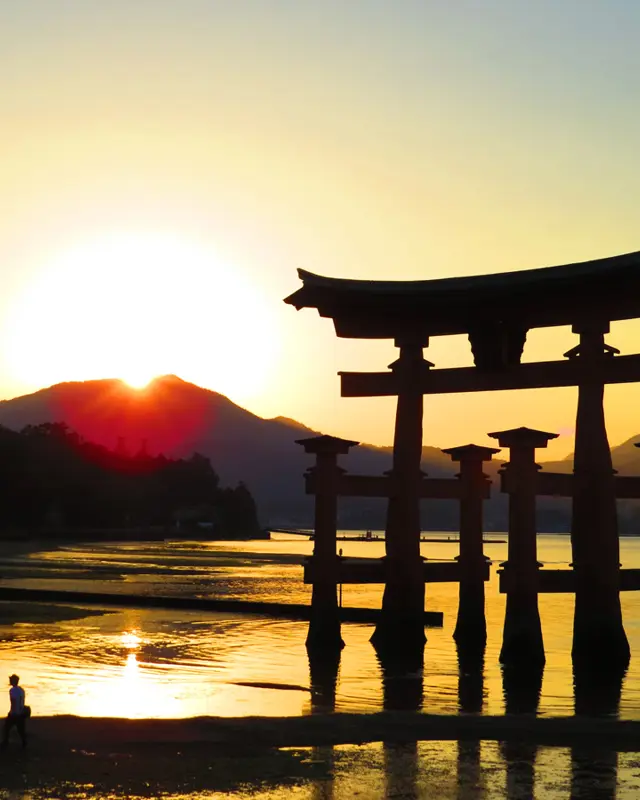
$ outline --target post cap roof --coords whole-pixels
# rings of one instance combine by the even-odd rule
[[[453,461],[470,460],[487,461],[491,460],[493,455],[500,452],[500,448],[493,448],[471,444],[446,449],[442,449],[443,453],[450,455]]]
[[[497,439],[501,447],[509,447],[526,446],[536,448],[542,448],[547,446],[549,441],[553,439],[558,438],[559,434],[542,431],[525,427],[514,428],[503,431],[488,433],[489,437]]]
[[[319,436],[296,440],[296,443],[302,445],[307,453],[324,454],[332,453],[335,454],[347,454],[350,448],[359,444],[359,442],[340,438],[328,435],[321,435]]]

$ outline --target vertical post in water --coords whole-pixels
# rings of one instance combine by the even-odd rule
[[[507,596],[502,648],[499,661],[506,665],[523,667],[530,670],[544,665],[545,661],[543,639],[538,607],[538,578],[536,508],[537,473],[540,468],[535,462],[535,449],[547,446],[549,439],[557,438],[557,434],[523,428],[488,434],[497,439],[501,447],[507,447],[510,451],[509,463],[503,469],[503,489],[509,496],[508,560],[503,564],[503,580]]]
[[[343,472],[337,464],[337,455],[347,454],[350,448],[359,443],[328,436],[320,436],[296,441],[308,452],[316,455],[316,465],[307,472],[307,492],[315,494],[314,533],[314,550],[309,562],[312,578],[312,593],[310,621],[306,643],[308,650],[319,656],[331,657],[344,646],[341,634],[337,589],[339,578],[339,558],[336,551],[337,535],[337,502],[339,477]]]
[[[423,401],[421,382],[425,372],[433,365],[423,358],[422,350],[428,343],[428,339],[414,339],[396,341],[396,346],[400,348],[400,357],[389,368],[398,376],[399,388],[393,448],[393,464],[390,474],[390,485],[385,542],[385,584],[381,614],[371,641],[379,652],[388,651],[399,657],[404,653],[412,654],[425,646],[424,617],[425,595],[423,563],[420,553],[420,513],[422,441]]]
[[[599,669],[625,669],[630,659],[629,645],[623,626],[619,593],[619,576],[620,562],[614,475],[603,407],[604,385],[600,370],[601,365],[619,351],[605,344],[604,336],[609,330],[609,322],[575,324],[572,330],[580,335],[580,344],[565,355],[584,365],[578,387],[578,403],[575,434],[574,483],[571,538],[576,587],[572,657],[575,665]]]
[[[458,558],[460,566],[459,602],[456,626],[453,636],[460,649],[483,650],[486,643],[485,597],[484,584],[488,560],[483,552],[483,503],[489,481],[483,471],[483,462],[491,460],[493,454],[499,453],[499,449],[470,445],[446,449],[442,451],[451,456],[452,460],[461,464],[458,476],[460,483],[460,551]]]

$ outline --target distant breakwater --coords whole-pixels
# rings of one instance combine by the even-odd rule
[[[105,606],[178,609],[202,611],[220,611],[308,621],[310,617],[310,605],[191,597],[168,597],[127,594],[32,589],[0,587],[0,600],[94,605]],[[340,611],[342,622],[375,623],[380,613],[378,609],[343,607]],[[443,613],[436,611],[425,611],[425,627],[443,627]]]

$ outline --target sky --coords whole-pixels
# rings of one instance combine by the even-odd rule
[[[0,4],[0,68],[3,78],[0,148],[0,397],[10,398],[60,381],[119,376],[139,384],[155,374],[172,373],[222,393],[262,417],[285,415],[325,432],[375,444],[391,444],[395,403],[393,399],[340,399],[338,370],[380,371],[397,357],[392,343],[338,340],[330,321],[281,303],[299,284],[296,268],[347,278],[424,279],[548,266],[639,250],[640,140],[640,5],[632,0],[494,0],[480,1],[352,0],[24,0]],[[572,450],[576,389],[425,397],[424,442],[441,447],[487,442],[486,432],[522,425],[562,433],[547,454],[562,457]],[[607,422],[612,445],[640,432],[640,387],[619,385],[606,389]],[[531,332],[524,360],[560,358],[577,340],[567,328]],[[471,364],[470,348],[464,337],[440,337],[424,353],[438,367]],[[640,322],[614,323],[608,341],[626,353],[639,351]]]

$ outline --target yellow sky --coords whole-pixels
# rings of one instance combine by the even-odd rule
[[[295,3],[291,0],[182,1],[25,0],[0,7],[0,64],[3,76],[3,124],[0,130],[0,396],[10,397],[60,380],[169,371],[223,393],[262,416],[287,415],[320,430],[372,443],[391,443],[394,401],[340,399],[337,370],[381,370],[396,357],[391,344],[337,341],[331,324],[311,311],[297,312],[280,301],[298,287],[296,267],[341,277],[415,279],[554,265],[640,249],[638,214],[640,117],[634,100],[640,88],[640,8],[622,0],[607,4],[498,2],[454,4],[372,0]],[[523,424],[565,434],[548,448],[550,456],[569,453],[575,413],[575,390],[426,398],[424,442],[444,447],[485,439],[485,432]],[[638,387],[609,387],[606,406],[612,444],[640,432]],[[530,334],[526,360],[559,357],[576,342],[570,332],[554,330]],[[426,356],[439,367],[470,363],[468,343],[457,339],[434,341]],[[639,324],[614,325],[609,341],[625,353],[638,352]]]

